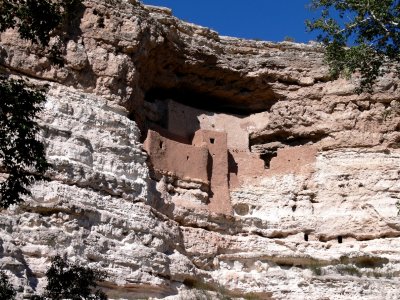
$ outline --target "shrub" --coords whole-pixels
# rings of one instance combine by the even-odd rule
[[[8,276],[2,271],[0,271],[0,299],[5,300],[14,300],[16,295],[16,292],[13,287],[9,282],[8,280],[9,280]]]

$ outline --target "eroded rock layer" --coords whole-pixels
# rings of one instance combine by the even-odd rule
[[[53,255],[60,254],[75,262],[105,270],[109,276],[101,285],[112,299],[306,299],[400,299],[398,284],[400,273],[400,221],[397,209],[400,197],[399,103],[398,81],[390,74],[380,80],[373,94],[354,94],[357,80],[330,80],[320,47],[316,44],[272,43],[223,37],[208,29],[178,20],[169,9],[145,6],[135,1],[102,1],[88,0],[78,7],[62,40],[63,66],[53,64],[46,50],[22,40],[12,29],[1,34],[1,71],[12,76],[23,76],[38,85],[49,84],[46,107],[40,117],[41,133],[52,168],[46,175],[50,180],[36,183],[31,189],[33,195],[23,204],[0,212],[0,267],[8,273],[22,298],[40,292],[45,284],[45,272]]]

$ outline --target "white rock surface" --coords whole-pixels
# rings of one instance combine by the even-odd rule
[[[65,67],[52,66],[40,48],[19,39],[14,31],[1,33],[1,64],[9,72],[34,77],[37,83],[50,84],[46,106],[40,120],[47,156],[54,168],[48,172],[49,181],[36,183],[32,188],[33,196],[22,205],[0,212],[0,268],[8,272],[21,297],[40,292],[45,284],[44,274],[53,255],[60,254],[75,262],[105,270],[109,277],[101,285],[112,299],[224,299],[228,298],[246,299],[400,299],[400,226],[397,205],[400,198],[399,174],[400,164],[399,135],[398,82],[391,73],[379,82],[374,94],[353,94],[355,80],[330,80],[318,44],[307,44],[257,42],[219,36],[209,29],[180,21],[167,9],[147,7],[133,0],[114,5],[107,1],[88,0],[80,14],[79,33],[65,44]],[[145,102],[155,88],[161,94],[178,88],[197,92],[209,107],[238,111],[247,115],[259,111],[264,112],[253,116],[248,142],[253,152],[270,154],[280,148],[315,147],[315,159],[303,169],[287,166],[278,172],[271,169],[261,176],[254,176],[230,191],[231,201],[237,213],[231,216],[212,214],[208,210],[175,205],[169,194],[168,178],[152,181],[142,148],[139,127],[146,128]],[[190,202],[204,196],[188,182],[182,182],[173,187]],[[232,113],[228,111],[222,117],[213,112],[213,117],[222,129]],[[102,15],[105,27],[99,27],[98,20]],[[246,139],[240,138],[240,145],[247,145]]]

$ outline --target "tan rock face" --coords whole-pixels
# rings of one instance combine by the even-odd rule
[[[76,30],[69,30],[63,47],[64,67],[55,66],[48,59],[46,50],[22,40],[12,30],[1,34],[1,63],[8,73],[26,76],[38,84],[50,84],[45,110],[40,117],[41,133],[52,169],[48,174],[50,181],[36,183],[32,188],[33,196],[22,205],[0,212],[0,267],[11,276],[21,298],[40,291],[45,284],[44,274],[53,254],[65,255],[72,261],[105,270],[110,275],[102,285],[110,297],[116,299],[216,299],[224,297],[266,299],[400,299],[398,284],[400,269],[400,225],[398,213],[400,156],[398,131],[400,122],[398,81],[390,74],[380,80],[373,94],[353,94],[356,79],[331,81],[322,60],[323,54],[318,45],[286,43],[275,44],[222,37],[208,29],[180,21],[167,9],[145,6],[133,0],[116,2],[88,0],[76,14]],[[145,152],[141,143],[147,138],[148,143]],[[163,153],[165,145],[174,151]]]

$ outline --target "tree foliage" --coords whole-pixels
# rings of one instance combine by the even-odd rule
[[[9,279],[7,275],[2,271],[0,271],[0,299],[5,300],[14,300],[16,295],[16,292],[11,284],[9,283]]]
[[[43,174],[49,166],[46,160],[43,144],[35,138],[39,128],[35,118],[42,108],[45,98],[43,91],[39,89],[30,87],[27,82],[20,80],[11,80],[3,76],[0,80],[0,161],[1,171],[8,173],[8,178],[0,184],[0,208],[6,208],[11,205],[22,201],[21,195],[29,195],[27,188],[34,181],[42,178]],[[80,0],[0,0],[0,33],[10,28],[16,28],[22,38],[43,46],[48,46],[51,35],[70,15]],[[54,63],[62,64],[59,58],[59,49],[53,45],[49,52]]]
[[[50,32],[61,22],[61,14],[60,16],[58,5],[49,1],[43,0],[22,0],[18,1],[12,0],[0,0],[0,31],[3,31],[9,28],[17,27],[21,37],[43,45],[47,45],[50,38]]]
[[[5,182],[0,183],[0,190],[1,196],[0,203],[0,207],[5,207],[22,201],[21,196],[30,194],[26,187],[30,185],[34,180],[43,179],[42,175],[48,167],[43,144],[35,138],[39,130],[39,126],[36,120],[37,114],[42,110],[45,99],[43,91],[29,88],[25,82],[21,80],[0,80],[0,153],[1,165],[3,172],[8,173],[8,177]]]
[[[400,55],[399,51],[400,43],[400,1],[388,0],[312,0],[311,7],[321,11],[321,17],[312,21],[307,21],[308,30],[316,30],[321,32],[318,39],[326,46],[326,58],[333,76],[337,78],[340,74],[349,75],[358,71],[361,76],[359,91],[371,91],[374,83],[378,77],[388,70],[388,63],[400,64]]]
[[[1,32],[9,28],[17,28],[20,35],[23,38],[42,45],[43,46],[47,46],[52,32],[69,17],[74,8],[81,1],[77,0],[0,0],[0,32]]]
[[[105,293],[99,289],[94,290],[97,286],[97,281],[102,281],[105,277],[104,273],[90,268],[68,263],[67,261],[59,256],[55,256],[52,260],[51,266],[46,273],[48,281],[44,295],[44,299],[60,300],[64,299],[81,300],[104,300],[108,299]]]
[[[96,289],[97,285],[97,281],[101,281],[105,279],[105,273],[100,271],[74,264],[69,264],[66,259],[64,259],[59,256],[54,256],[51,261],[51,265],[46,274],[48,282],[43,295],[35,295],[31,296],[30,300],[61,300],[65,299],[76,300],[108,300],[107,296],[103,291]],[[0,300],[15,300],[16,292],[14,288],[9,282],[9,278],[4,272],[0,271]]]

